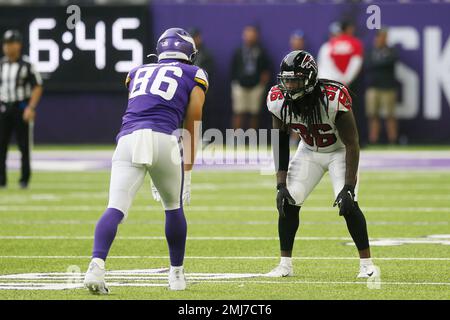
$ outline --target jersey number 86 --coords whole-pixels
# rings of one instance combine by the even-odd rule
[[[133,85],[130,91],[129,100],[140,95],[150,94],[157,95],[168,101],[174,97],[178,84],[176,80],[173,77],[181,78],[183,73],[181,68],[174,66],[149,66],[138,69],[136,73]],[[148,91],[149,82],[151,82],[150,88]],[[161,89],[165,83],[165,89]],[[171,77],[167,74],[170,72]]]

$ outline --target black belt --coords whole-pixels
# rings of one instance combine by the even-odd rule
[[[12,113],[19,112],[24,112],[24,111],[28,104],[28,101],[24,100],[25,101],[13,102],[0,102],[0,113],[9,113],[14,112]]]
[[[0,102],[0,105],[3,105],[8,108],[20,107],[22,104],[22,106],[25,105],[25,107],[28,103],[28,100],[22,100],[24,101],[8,102]]]

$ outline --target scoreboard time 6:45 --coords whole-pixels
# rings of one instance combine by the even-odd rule
[[[62,6],[44,7],[40,6],[32,7],[17,7],[5,6],[0,8],[0,33],[10,29],[18,29],[24,37],[24,46],[23,53],[27,55],[41,73],[45,81],[46,90],[57,91],[116,90],[123,89],[123,83],[127,72],[134,67],[143,63],[146,55],[154,51],[147,45],[152,42],[150,38],[149,7],[145,6],[85,6],[70,8]]]

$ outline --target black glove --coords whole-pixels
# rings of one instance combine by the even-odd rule
[[[285,183],[279,183],[277,186],[278,194],[277,192],[276,202],[278,211],[281,217],[285,217],[285,214],[284,207],[286,203],[293,204],[295,204],[295,201],[290,194]]]
[[[339,214],[340,216],[352,213],[353,210],[355,205],[354,202],[354,186],[348,185],[344,185],[343,189],[341,190],[336,199],[333,205],[334,208],[337,204],[339,208]]]

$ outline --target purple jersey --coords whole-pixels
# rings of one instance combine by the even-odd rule
[[[150,129],[162,133],[171,134],[180,127],[184,119],[189,100],[190,94],[194,87],[198,86],[206,91],[208,87],[208,81],[206,72],[196,66],[183,63],[177,60],[163,60],[158,63],[142,65],[131,70],[127,76],[126,83],[129,93],[127,109],[122,119],[122,126],[117,138],[129,134],[138,129]]]

